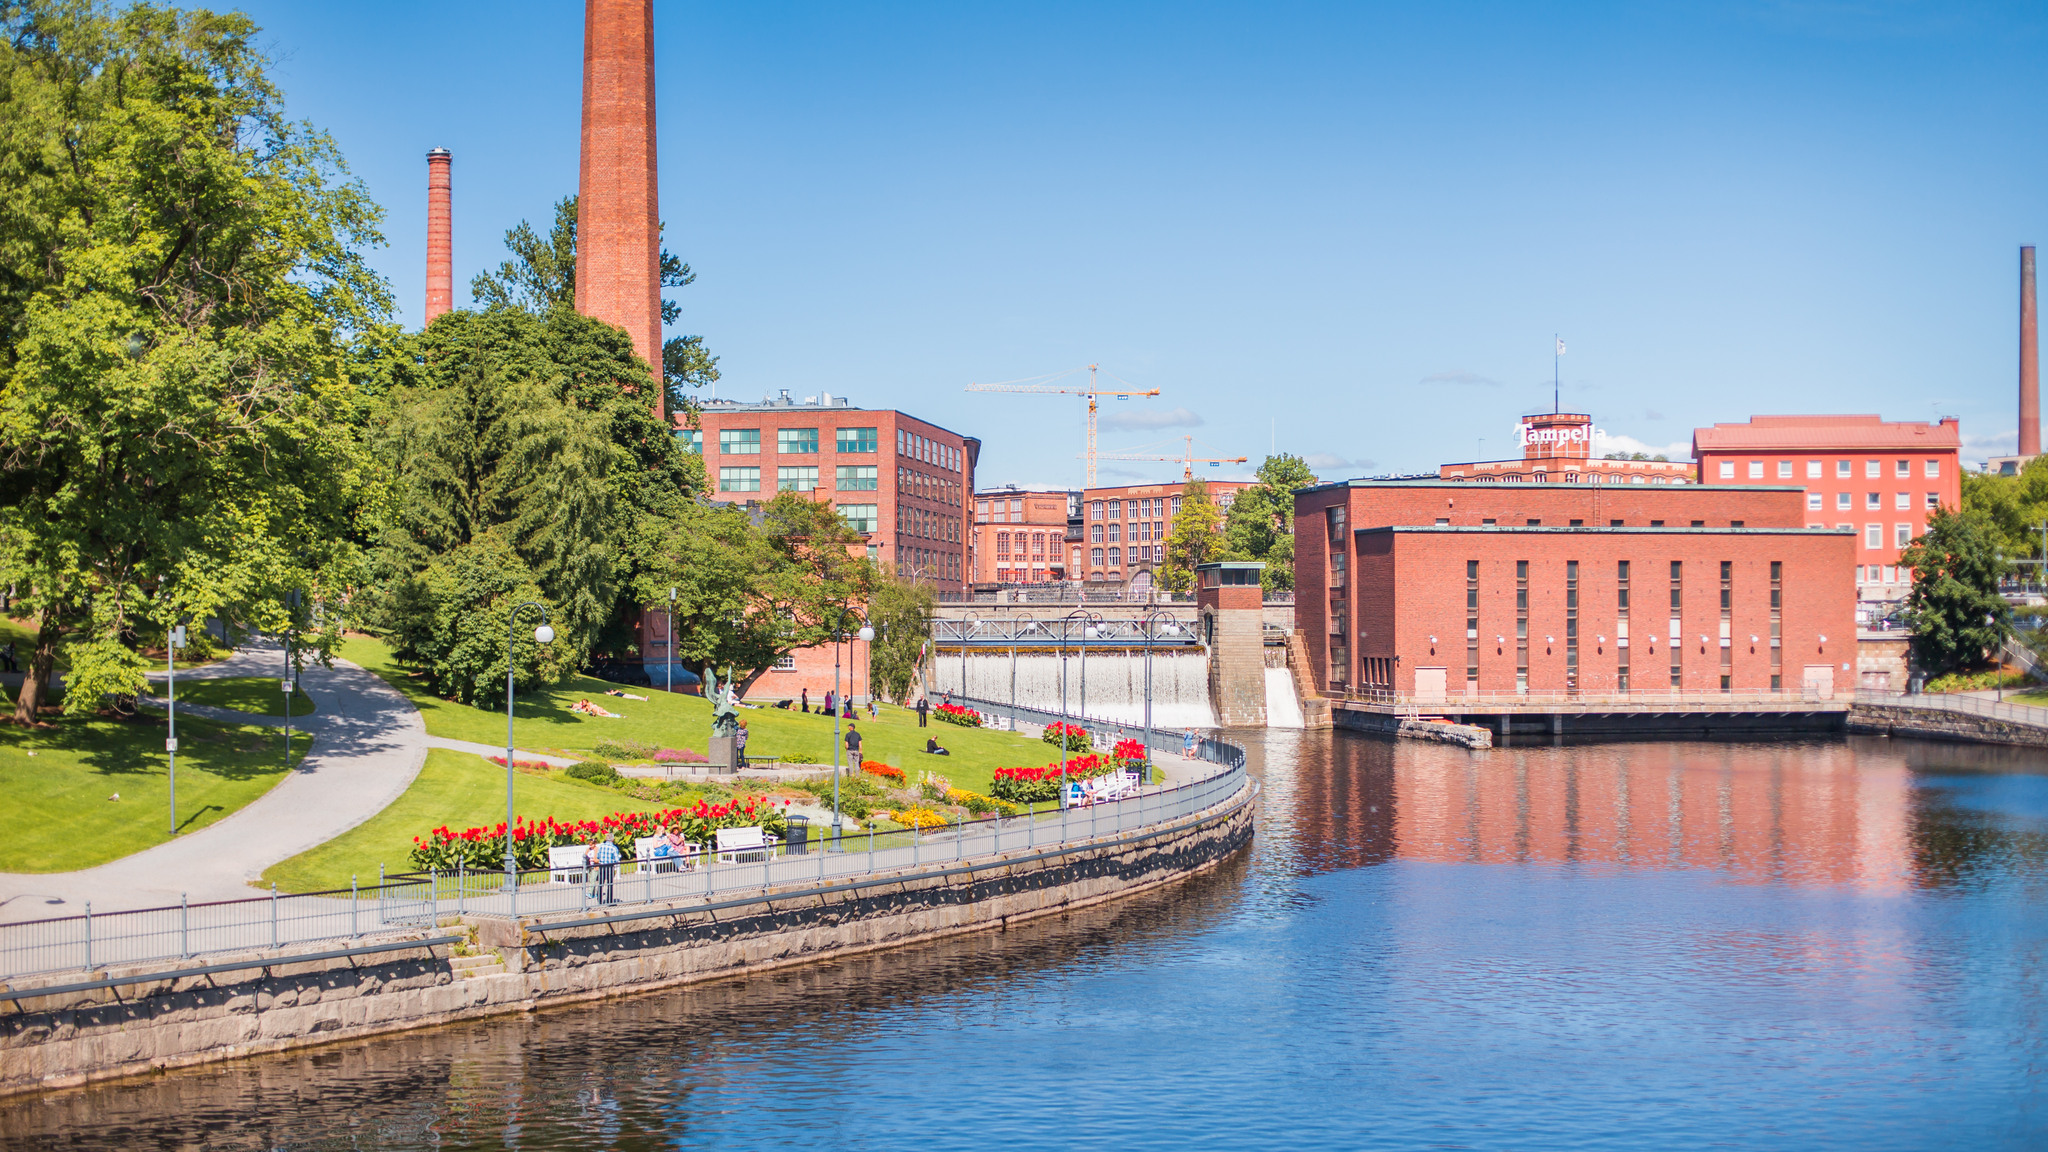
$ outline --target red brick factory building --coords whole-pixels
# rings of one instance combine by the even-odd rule
[[[1396,697],[1455,710],[1456,699],[1541,694],[1789,693],[1823,697],[1852,686],[1856,660],[1854,532],[1807,525],[1806,494],[1798,488],[1696,484],[1484,484],[1442,480],[1352,481],[1305,488],[1296,493],[1296,576],[1298,625],[1318,687],[1332,696]]]

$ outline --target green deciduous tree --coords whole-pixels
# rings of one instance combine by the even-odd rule
[[[937,611],[937,596],[929,583],[901,578],[893,573],[884,573],[877,579],[870,605],[870,621],[878,632],[870,650],[870,674],[873,690],[885,698],[900,703],[905,701],[931,635],[931,622]]]
[[[1219,530],[1223,515],[1210,500],[1205,481],[1197,476],[1184,484],[1180,508],[1174,517],[1168,533],[1165,564],[1159,569],[1159,584],[1169,591],[1186,592],[1194,586],[1194,570],[1198,565],[1218,557],[1225,542]]]
[[[325,598],[353,576],[349,523],[364,485],[366,462],[351,433],[356,399],[343,362],[349,345],[388,316],[388,291],[358,255],[377,235],[378,212],[323,133],[286,119],[246,17],[136,5],[119,12],[82,0],[0,4],[0,551],[0,573],[40,627],[14,717],[33,719],[61,644],[70,658],[67,711],[138,691],[144,669],[131,641],[138,628],[215,614],[272,628],[282,624],[289,589]]]
[[[2010,627],[2010,610],[1998,592],[1998,581],[2007,568],[1999,555],[1996,532],[1981,513],[1940,509],[1930,515],[1927,530],[1902,553],[1901,562],[1913,570],[1913,584],[1907,600],[1906,619],[1914,634],[1911,643],[1914,658],[1922,669],[1938,673],[1973,667],[2002,642]]]
[[[1225,521],[1226,554],[1230,559],[1263,561],[1266,565],[1261,578],[1265,591],[1287,590],[1293,588],[1293,490],[1319,482],[1308,466],[1299,456],[1280,454],[1267,457],[1257,471],[1258,483],[1238,491]]]

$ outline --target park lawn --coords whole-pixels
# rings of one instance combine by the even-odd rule
[[[365,883],[374,882],[380,863],[389,873],[411,872],[410,852],[415,838],[443,825],[456,829],[503,824],[505,813],[506,769],[473,754],[444,749],[430,749],[420,774],[406,792],[376,816],[335,839],[272,866],[262,877],[290,893],[348,888],[352,874]],[[612,789],[558,776],[538,775],[522,771],[515,776],[515,794],[518,816],[529,819],[584,820],[620,812],[658,811],[687,804],[682,800],[639,800]]]
[[[176,699],[179,704],[191,704],[237,710],[262,715],[283,717],[284,713],[284,694],[276,677],[230,677],[226,678],[203,678],[177,682]],[[310,715],[315,709],[313,702],[302,690],[292,697],[291,715],[295,718]],[[152,686],[161,699],[163,685],[159,682]]]
[[[710,733],[710,704],[701,697],[630,688],[651,699],[640,701],[602,695],[616,684],[579,676],[565,687],[525,694],[515,701],[515,739],[520,750],[572,756],[591,755],[598,741],[610,738],[706,752]],[[901,767],[913,786],[921,770],[937,771],[958,787],[987,794],[997,767],[1045,766],[1059,755],[1054,746],[1012,733],[965,728],[935,721],[920,731],[914,711],[884,704],[878,720],[870,721],[863,712],[856,725],[865,737],[862,757]],[[349,636],[338,653],[385,679],[419,706],[429,735],[492,744],[505,738],[505,713],[475,708],[437,698],[391,659],[388,647],[372,637]],[[786,761],[831,764],[834,744],[832,717],[763,707],[740,710],[751,734],[747,750],[750,758],[779,757]],[[588,699],[622,716],[614,719],[583,716],[569,709],[578,699]],[[926,737],[935,737],[952,755],[942,758],[923,753]]]
[[[66,718],[45,729],[0,728],[0,800],[12,821],[12,833],[0,841],[0,871],[36,873],[66,871],[95,866],[169,840],[169,789],[162,717],[127,721],[97,718]],[[181,834],[204,828],[248,804],[285,778],[281,734],[274,729],[181,717],[177,771],[178,820]],[[310,748],[310,736],[294,734],[293,754],[301,759]]]

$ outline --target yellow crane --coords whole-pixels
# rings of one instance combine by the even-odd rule
[[[1104,460],[1119,461],[1173,462],[1182,462],[1184,466],[1184,480],[1192,480],[1192,464],[1198,462],[1206,463],[1213,467],[1228,463],[1242,464],[1249,461],[1245,455],[1233,458],[1209,457],[1196,457],[1193,453],[1192,435],[1184,437],[1187,450],[1181,455],[1113,454],[1099,457]]]
[[[1084,369],[1077,368],[1044,376],[999,383],[970,383],[965,390],[972,392],[984,392],[1081,395],[1087,397],[1086,446],[1086,487],[1094,487],[1096,479],[1098,398],[1106,395],[1122,398],[1134,396],[1159,396],[1160,389],[1137,389],[1107,373],[1102,374],[1125,386],[1121,389],[1097,387],[1098,365],[1086,365],[1089,378],[1087,387],[1054,387],[1051,383],[1074,375]]]

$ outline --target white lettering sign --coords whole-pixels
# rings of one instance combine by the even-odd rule
[[[1556,426],[1539,428],[1524,424],[1517,424],[1518,443],[1525,447],[1531,444],[1587,444],[1607,437],[1607,433],[1591,425]]]

